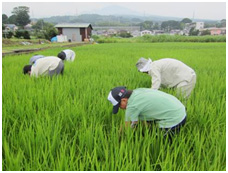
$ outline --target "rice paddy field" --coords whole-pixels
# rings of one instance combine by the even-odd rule
[[[65,62],[64,75],[51,79],[47,77],[33,78],[22,74],[22,67],[28,63],[30,58],[34,53],[19,55],[7,55],[2,60],[2,171],[160,171],[226,171],[226,43],[111,43],[91,45],[72,48],[76,53],[76,58],[74,62]],[[117,86],[125,86],[129,89],[142,88],[151,88],[151,79],[149,75],[138,72],[135,65],[140,57],[150,58],[154,60],[168,57],[178,59],[194,69],[197,75],[197,81],[196,86],[189,100],[185,103],[187,110],[187,122],[178,135],[174,136],[172,144],[166,141],[156,131],[156,127],[153,127],[152,132],[140,126],[135,130],[126,129],[123,133],[119,133],[120,126],[124,124],[124,110],[120,110],[117,115],[112,115],[112,105],[107,99],[109,90]],[[37,52],[37,54],[50,55],[56,55],[63,49],[57,48]],[[175,95],[175,91],[166,89],[160,90]]]

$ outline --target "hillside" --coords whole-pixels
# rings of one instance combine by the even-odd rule
[[[151,15],[147,16],[133,15],[108,15],[90,14],[81,14],[83,15],[73,16],[54,16],[47,18],[42,18],[45,22],[49,22],[54,24],[61,23],[73,23],[80,22],[90,23],[95,26],[98,25],[108,25],[112,24],[117,25],[135,25],[140,23],[141,22],[148,20],[155,22],[160,23],[164,21],[171,20],[181,21],[181,20],[186,17],[184,15],[183,18],[172,17],[162,16]],[[207,20],[197,19],[192,20],[195,21],[200,21],[210,23],[215,23],[218,21],[212,20]],[[39,20],[41,19],[35,18],[33,18],[30,20],[35,21]]]

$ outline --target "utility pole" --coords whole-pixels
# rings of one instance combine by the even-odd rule
[[[193,16],[192,21],[193,22],[195,15],[195,9],[193,12]]]

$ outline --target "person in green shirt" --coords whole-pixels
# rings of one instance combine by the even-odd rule
[[[148,88],[140,88],[133,90],[127,90],[126,87],[120,86],[121,87],[116,87],[111,90],[108,96],[108,100],[112,103],[113,107],[113,114],[116,114],[120,108],[122,109],[126,109],[125,116],[125,127],[129,126],[134,127],[139,122],[137,121],[155,122],[161,129],[166,131],[165,135],[170,134],[174,134],[180,130],[180,127],[184,125],[186,120],[186,115],[185,106],[175,97],[169,94],[165,93],[161,91]]]

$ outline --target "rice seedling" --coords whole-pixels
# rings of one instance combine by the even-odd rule
[[[55,77],[51,79],[47,77],[31,78],[22,74],[23,65],[28,64],[30,58],[33,54],[16,55],[6,56],[2,61],[2,170],[7,171],[99,171],[155,171],[159,170],[166,171],[226,171],[226,64],[226,52],[225,43],[115,43],[84,46],[73,48],[77,55],[74,62],[65,62],[64,76]],[[149,57],[154,60],[167,57],[179,59],[194,69],[197,75],[197,81],[196,86],[190,98],[186,104],[187,110],[187,122],[179,135],[175,136],[171,144],[164,140],[154,126],[151,130],[144,129],[140,126],[135,130],[128,129],[121,136],[119,132],[120,127],[124,122],[124,111],[119,111],[118,115],[112,115],[112,106],[107,100],[107,96],[111,88],[118,86],[125,86],[129,89],[144,87],[149,88],[152,82],[148,75],[137,72],[135,64],[140,57]],[[46,56],[55,55],[62,49],[54,48],[48,50],[37,52]],[[175,95],[175,90],[161,89],[166,92]]]

